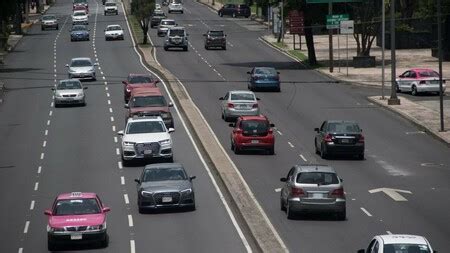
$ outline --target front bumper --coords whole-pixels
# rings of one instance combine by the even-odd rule
[[[161,158],[165,159],[169,159],[173,157],[172,147],[170,146],[161,146],[158,152],[155,152],[151,154],[145,155],[141,153],[138,153],[134,147],[135,146],[122,146],[122,156],[123,160],[128,160],[126,161],[135,160],[156,159]]]
[[[106,36],[105,34],[105,39],[109,40],[113,40],[118,39],[122,40],[124,39],[124,35],[123,34],[119,34],[115,35],[107,34]]]
[[[89,40],[89,35],[71,35],[71,40],[74,41],[80,41]]]
[[[194,193],[185,194],[183,193],[175,193],[180,195],[177,199],[176,197],[172,199],[173,201],[169,203],[165,203],[161,202],[161,198],[156,196],[156,194],[163,194],[161,193],[154,193],[150,196],[143,197],[139,192],[138,195],[138,207],[141,209],[154,210],[159,209],[182,208],[191,208],[195,207],[195,198]]]
[[[91,72],[81,73],[78,72],[74,73],[69,73],[68,75],[69,79],[73,78],[82,79],[95,79],[96,75],[95,76],[95,72]]]
[[[55,97],[54,102],[54,103],[58,105],[63,104],[68,104],[66,105],[73,104],[84,104],[85,102],[85,97],[65,97],[59,98]]]
[[[72,23],[73,25],[77,25],[79,24],[84,25],[88,25],[89,21],[88,23],[88,20],[73,20]]]
[[[331,212],[343,212],[346,208],[346,200],[344,199],[336,199],[336,201],[328,202],[310,201],[306,201],[302,199],[298,198],[292,198],[294,199],[289,199],[289,205],[292,209],[292,211],[297,212],[324,212],[322,213]]]
[[[60,233],[48,232],[48,241],[52,243],[67,243],[71,242],[76,243],[89,243],[103,241],[107,238],[107,230],[105,229],[100,231],[86,232],[68,232]],[[71,235],[81,235],[81,239],[72,240]]]
[[[334,144],[326,143],[325,148],[325,152],[330,155],[334,154],[345,155],[356,155],[363,154],[365,149],[365,145],[362,143],[358,143],[351,145]]]

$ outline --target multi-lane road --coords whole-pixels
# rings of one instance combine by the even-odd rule
[[[155,29],[148,32],[157,49],[157,60],[181,81],[238,168],[285,244],[293,252],[354,252],[365,245],[374,234],[407,233],[425,235],[437,251],[445,252],[450,249],[449,181],[450,177],[450,154],[447,146],[420,131],[409,122],[368,102],[366,96],[378,94],[378,90],[339,84],[314,71],[305,69],[302,65],[268,46],[258,38],[267,32],[266,27],[247,19],[221,18],[210,9],[191,0],[184,0],[185,14],[168,14],[188,30],[190,45],[188,52],[162,50],[163,38],[157,37]],[[1,252],[46,252],[46,218],[43,214],[58,193],[76,191],[95,191],[112,210],[107,219],[111,245],[106,249],[93,249],[102,252],[217,252],[242,252],[248,250],[248,241],[235,219],[195,145],[179,114],[174,109],[176,131],[173,135],[175,161],[183,163],[190,174],[198,176],[195,182],[197,211],[139,215],[137,210],[134,178],[138,178],[143,166],[121,167],[116,131],[123,129],[124,117],[122,81],[129,73],[146,72],[134,50],[122,8],[118,16],[104,16],[101,1],[89,1],[91,13],[90,18],[91,42],[69,42],[71,0],[59,0],[48,12],[59,15],[60,31],[41,31],[37,25],[21,41],[14,52],[5,57],[6,65],[0,69],[0,78],[5,80],[9,90],[0,106],[0,200],[2,204],[0,211]],[[276,125],[276,155],[270,156],[255,153],[236,155],[230,151],[229,126],[221,119],[218,99],[231,89],[246,89],[247,72],[252,66],[274,66],[282,73],[282,93],[258,93],[262,110]],[[284,177],[292,166],[299,163],[316,163],[333,165],[344,180],[347,197],[347,221],[337,221],[325,215],[305,217],[299,220],[288,220],[279,205],[280,177]],[[352,119],[358,121],[366,138],[366,157],[364,161],[343,159],[325,160],[314,154],[314,130],[326,119]],[[96,81],[87,83],[87,107],[53,108],[51,88],[59,80],[67,77],[67,70],[64,66],[72,57],[90,57],[99,63]],[[209,29],[223,29],[228,35],[228,50],[204,50],[202,35]],[[103,31],[107,24],[120,24],[126,31],[125,41],[105,41]],[[410,191],[402,194],[406,201],[398,201],[382,193],[372,193],[368,191],[384,187]]]

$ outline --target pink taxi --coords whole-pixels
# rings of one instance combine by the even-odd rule
[[[106,213],[110,211],[110,207],[105,207],[96,193],[89,193],[73,192],[60,194],[55,200],[51,209],[44,212],[48,217],[47,234],[48,232],[48,248],[51,252],[59,246],[72,242],[77,243],[89,243],[98,242],[103,247],[107,247],[109,242],[106,225]]]

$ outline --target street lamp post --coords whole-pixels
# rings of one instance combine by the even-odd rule
[[[443,101],[443,82],[442,77],[443,79],[442,66],[442,26],[441,21],[442,23],[441,14],[441,0],[437,0],[437,19],[438,25],[437,23],[438,33],[438,48],[439,68],[439,83],[440,103],[440,131],[443,132],[445,131],[444,126],[444,122]]]
[[[400,100],[397,96],[396,87],[396,54],[395,49],[396,51],[395,38],[395,0],[391,0],[390,13],[390,30],[391,42],[390,40],[391,46],[391,95],[389,99],[388,100],[388,105],[400,105]]]
[[[384,100],[385,98],[384,94],[385,80],[385,0],[382,0],[382,87],[381,91],[382,95],[381,99]]]

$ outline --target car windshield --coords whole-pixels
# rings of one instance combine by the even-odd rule
[[[137,107],[162,107],[167,106],[166,100],[165,100],[164,96],[135,96],[137,97],[133,97],[133,99],[131,101],[130,107],[134,108]]]
[[[241,100],[254,101],[255,99],[255,98],[254,94],[250,93],[231,93],[230,99],[233,100]]]
[[[175,25],[175,21],[162,21],[161,24],[164,25]]]
[[[87,3],[87,0],[74,0],[74,3]]]
[[[178,168],[176,167],[174,168],[156,168],[146,169],[144,172],[143,178],[143,182],[161,181],[178,180],[187,180],[187,178],[186,174],[182,168]]]
[[[170,36],[184,36],[184,30],[178,29],[172,29],[174,30],[170,30]]]
[[[246,120],[241,122],[241,127],[243,131],[244,134],[250,134],[267,133],[269,129],[269,124],[267,121],[257,120]]]
[[[92,63],[88,60],[74,60],[73,62],[72,60],[71,67],[85,67],[92,66]]]
[[[122,30],[123,29],[119,26],[110,26],[105,29],[108,31]]]
[[[222,37],[224,36],[224,32],[222,31],[210,31],[209,34],[210,36],[215,37]]]
[[[297,177],[296,182],[302,184],[315,184],[322,185],[336,184],[340,183],[335,173],[325,172],[301,172],[303,173],[299,173]]]
[[[106,3],[105,6],[116,6],[116,3],[112,2],[108,2],[110,3]]]
[[[159,121],[137,121],[139,122],[134,122],[130,123],[127,129],[127,134],[133,134],[152,133],[159,133],[164,132],[166,131],[164,125],[164,123]]]
[[[383,248],[383,252],[386,253],[431,253],[431,252],[428,246],[423,244],[385,244]]]
[[[153,14],[154,17],[164,17],[165,16],[164,12],[158,11],[157,13],[156,10]]]
[[[44,15],[42,19],[45,20],[54,20],[57,18],[55,16],[51,15],[45,15],[45,17]]]
[[[76,25],[72,27],[72,31],[86,31],[87,29],[87,27],[82,25]]]
[[[153,81],[153,79],[149,76],[132,76],[130,77],[129,78],[129,83],[133,84],[144,83],[152,83]]]
[[[273,68],[256,68],[255,70],[255,74],[258,75],[264,75],[275,76],[277,75],[277,71]]]
[[[332,123],[328,123],[327,131],[329,132],[336,133],[356,133],[361,132],[360,128],[359,127],[356,123],[346,122],[330,122]]]
[[[60,82],[57,87],[57,90],[77,89],[82,89],[81,83],[78,81],[62,81],[64,82]]]
[[[76,199],[60,200],[56,203],[53,214],[59,216],[68,215],[79,215],[92,214],[96,214],[101,212],[100,206],[95,198],[91,198],[87,199]]]
[[[439,78],[439,74],[437,72],[433,71],[422,71],[418,73],[420,74],[419,75],[422,77],[434,77]]]
[[[77,16],[84,16],[87,14],[83,11],[78,11],[80,12],[74,12],[74,14],[72,15]]]

